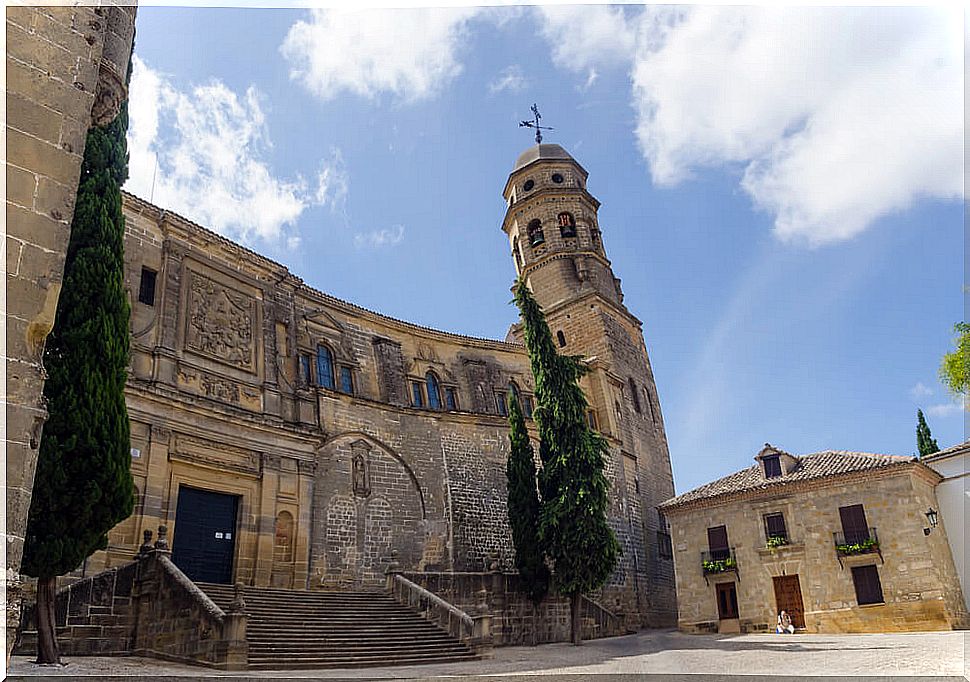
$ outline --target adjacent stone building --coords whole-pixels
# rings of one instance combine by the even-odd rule
[[[379,586],[393,554],[404,571],[477,571],[514,566],[506,515],[507,393],[514,393],[531,416],[534,384],[517,326],[504,341],[473,338],[434,330],[381,315],[315,290],[280,265],[179,216],[126,194],[126,277],[131,297],[132,361],[127,393],[132,437],[132,470],[138,493],[135,513],[111,532],[109,549],[88,559],[86,574],[130,560],[146,531],[165,523],[172,531],[173,560],[194,580],[306,589]],[[610,521],[624,550],[620,565],[600,599],[643,625],[672,625],[676,616],[672,563],[664,554],[657,505],[673,494],[671,469],[658,396],[639,322],[623,304],[619,280],[612,274],[597,216],[598,202],[586,189],[586,172],[561,146],[544,144],[529,148],[517,161],[503,191],[507,209],[503,225],[516,267],[543,306],[562,352],[585,355],[592,369],[582,382],[591,407],[588,420],[609,440]]]
[[[853,452],[825,451],[796,457],[768,445],[757,455],[755,465],[671,499],[660,506],[669,523],[675,565],[680,629],[692,632],[745,632],[774,630],[779,611],[788,610],[796,627],[812,632],[873,632],[947,629],[968,627],[968,615],[944,526],[931,527],[929,511],[940,509],[935,490],[943,477],[914,458]]]
[[[6,425],[4,448],[6,456],[6,522],[7,652],[11,647],[20,612],[19,571],[38,450],[47,413],[43,397],[44,378],[43,354],[46,338],[54,325],[87,130],[93,125],[105,125],[115,117],[126,94],[124,80],[131,52],[136,3],[95,2],[51,7],[5,4],[6,66],[6,126],[4,131],[6,154],[6,295],[4,299],[6,343],[5,366]]]

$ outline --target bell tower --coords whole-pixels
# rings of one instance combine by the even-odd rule
[[[591,370],[581,381],[591,409],[590,422],[609,442],[612,460],[606,467],[611,479],[610,523],[623,547],[623,558],[613,582],[623,573],[623,600],[640,614],[643,626],[676,625],[676,602],[667,528],[655,507],[674,495],[670,460],[658,395],[642,331],[642,323],[625,307],[619,281],[607,256],[598,219],[599,201],[587,191],[587,171],[560,145],[539,143],[520,153],[503,191],[507,206],[503,227],[510,244],[517,274],[527,283],[542,308],[561,353],[585,357]],[[521,342],[520,328],[513,326],[510,337]]]

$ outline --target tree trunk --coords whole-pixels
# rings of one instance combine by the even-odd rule
[[[532,627],[531,644],[534,648],[538,643],[538,635],[537,631],[538,623],[538,616],[539,604],[532,602]]]
[[[573,645],[582,645],[582,633],[581,628],[582,624],[581,615],[581,594],[577,592],[570,595],[571,625],[571,640]]]
[[[38,635],[37,644],[37,664],[60,664],[59,651],[56,636],[55,616],[56,576],[39,578],[37,585],[37,602],[36,606]]]

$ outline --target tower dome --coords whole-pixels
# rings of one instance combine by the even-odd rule
[[[519,155],[516,161],[513,169],[513,173],[538,160],[569,160],[575,162],[575,160],[564,148],[557,144],[538,144],[528,148]]]

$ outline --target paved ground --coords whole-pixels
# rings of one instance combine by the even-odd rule
[[[970,632],[954,632],[847,635],[744,635],[738,636],[688,635],[672,631],[650,631],[639,634],[585,643],[581,648],[561,643],[536,647],[507,647],[496,649],[490,659],[473,662],[392,668],[244,673],[229,673],[141,658],[70,658],[64,667],[36,666],[28,657],[13,657],[8,679],[40,682],[43,677],[101,679],[123,677],[209,681],[223,676],[239,679],[327,679],[332,680],[453,678],[468,676],[503,676],[509,682],[519,676],[548,675],[550,680],[568,676],[573,680],[604,674],[616,674],[632,681],[653,674],[669,680],[679,675],[690,675],[692,679],[719,679],[739,675],[776,677],[787,681],[813,676],[874,676],[889,680],[898,676],[959,679],[965,676],[970,650]]]

